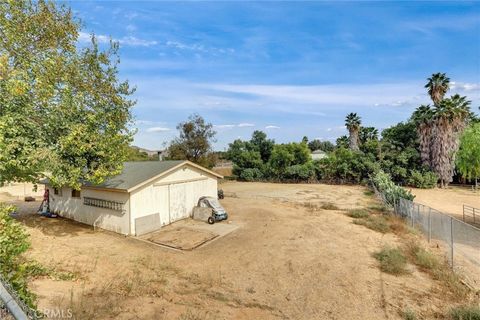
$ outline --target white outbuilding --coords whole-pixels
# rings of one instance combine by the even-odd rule
[[[193,208],[201,196],[217,197],[217,182],[222,176],[214,172],[188,161],[140,161],[125,163],[121,174],[110,178],[100,185],[84,184],[79,191],[66,187],[57,189],[45,182],[46,186],[49,190],[50,211],[54,212],[61,216],[100,228],[127,235],[140,235],[156,230],[175,221],[191,217]]]

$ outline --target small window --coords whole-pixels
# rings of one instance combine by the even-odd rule
[[[54,188],[54,194],[60,196],[62,196],[62,190],[57,188]]]
[[[71,197],[72,196],[74,198],[80,198],[81,196],[80,190],[76,190],[72,189]]]

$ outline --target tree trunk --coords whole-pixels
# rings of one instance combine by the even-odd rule
[[[359,143],[358,130],[351,130],[349,133],[349,148],[354,151],[359,151]]]

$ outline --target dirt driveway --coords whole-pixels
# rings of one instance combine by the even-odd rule
[[[394,244],[397,240],[393,234],[382,234],[352,223],[352,219],[336,208],[345,209],[368,206],[375,200],[364,195],[364,188],[352,186],[307,185],[246,183],[229,182],[221,185],[227,196],[222,202],[229,213],[230,219],[242,226],[238,230],[193,251],[177,252],[108,232],[94,231],[89,227],[65,219],[51,219],[34,216],[23,218],[31,235],[32,245],[29,255],[44,264],[60,270],[73,272],[77,275],[75,280],[61,281],[45,278],[34,281],[31,286],[38,295],[40,309],[59,308],[71,309],[77,319],[401,319],[399,312],[406,308],[435,309],[444,304],[439,294],[432,293],[436,285],[428,276],[413,269],[411,274],[397,277],[381,273],[372,254],[385,244]],[[320,209],[323,204],[328,204],[329,210]]]

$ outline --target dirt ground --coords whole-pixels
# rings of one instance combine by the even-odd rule
[[[474,192],[471,189],[463,187],[458,187],[454,186],[447,189],[442,189],[438,188],[432,189],[411,189],[412,193],[416,196],[414,201],[429,206],[441,212],[454,216],[462,221],[463,213],[463,205],[467,205],[476,208],[480,209],[480,191]]]
[[[353,223],[340,209],[362,208],[372,205],[376,200],[364,194],[365,189],[357,186],[336,186],[316,184],[276,184],[227,182],[222,184],[226,197],[222,202],[232,220],[242,227],[211,243],[191,251],[180,252],[158,247],[135,239],[104,231],[93,231],[91,227],[63,219],[51,219],[33,215],[22,218],[31,236],[32,247],[27,254],[41,263],[77,275],[73,280],[54,280],[47,278],[35,280],[30,286],[38,296],[40,310],[62,309],[72,311],[76,319],[402,319],[400,312],[408,308],[429,315],[439,314],[448,306],[437,282],[410,264],[411,274],[394,276],[381,272],[372,254],[387,244],[394,245],[400,241],[391,233],[382,234]],[[337,205],[339,210],[324,210],[318,207],[327,204],[333,209]]]

